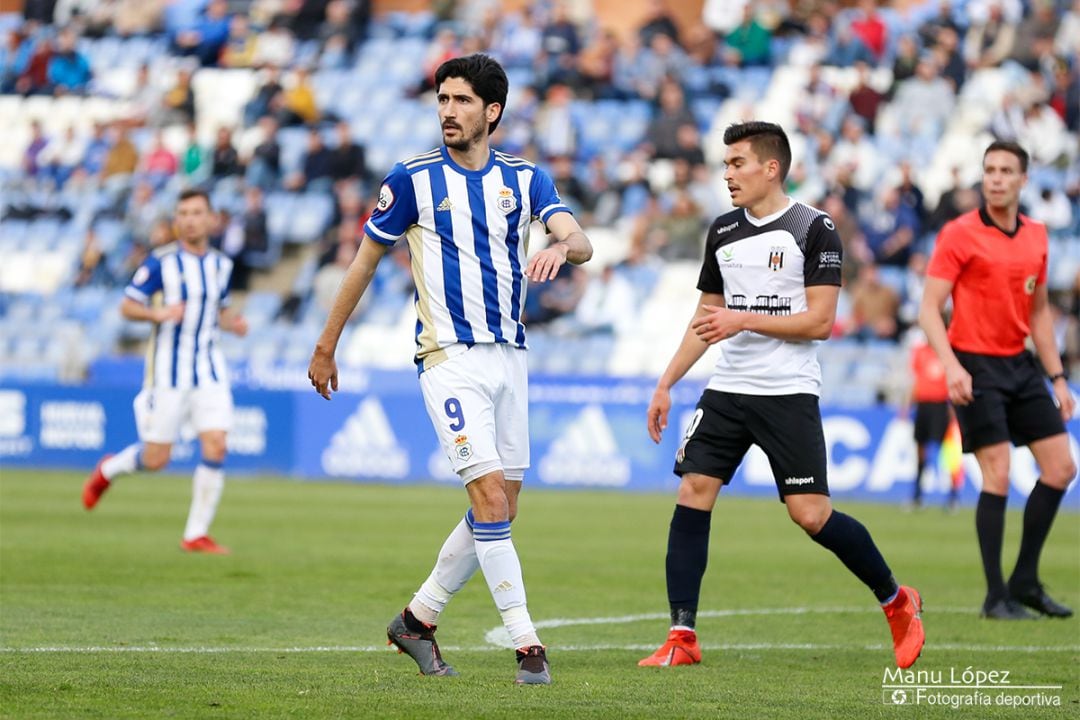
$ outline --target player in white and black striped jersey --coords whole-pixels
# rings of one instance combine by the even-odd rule
[[[736,209],[716,219],[710,228],[698,288],[703,293],[680,346],[659,381],[648,410],[648,430],[654,442],[659,442],[671,407],[670,390],[713,343],[721,344],[716,367],[677,452],[674,472],[682,478],[669,534],[666,568],[671,625],[667,642],[638,665],[659,666],[694,664],[702,660],[695,627],[701,581],[706,567],[711,513],[721,487],[729,482],[752,443],[760,446],[769,459],[780,497],[791,517],[816,542],[830,550],[872,590],[883,607],[892,632],[897,664],[905,669],[915,662],[924,642],[919,594],[912,588],[898,585],[867,530],[856,520],[831,508],[826,474],[826,452],[819,406],[821,375],[816,355],[816,343],[829,337],[834,323],[841,278],[842,246],[833,222],[825,213],[786,197],[782,186],[792,159],[787,137],[778,124],[749,122],[730,126],[725,132],[725,178]]]

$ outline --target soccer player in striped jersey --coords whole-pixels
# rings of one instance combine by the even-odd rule
[[[530,162],[490,149],[489,137],[500,121],[509,85],[501,65],[483,54],[450,59],[437,69],[435,81],[444,146],[395,165],[385,179],[359,252],[345,277],[313,353],[308,375],[315,389],[326,398],[339,387],[334,353],[343,327],[370,282],[378,262],[399,239],[407,238],[416,290],[416,362],[425,403],[441,443],[467,490],[471,508],[445,541],[434,568],[405,609],[388,625],[388,640],[416,661],[424,675],[456,675],[443,660],[433,634],[441,611],[477,570],[481,569],[516,650],[518,684],[549,684],[547,656],[528,613],[520,563],[510,533],[529,456],[526,344],[522,318],[527,280],[543,282],[553,279],[564,263],[584,264],[592,255],[591,243],[558,195],[548,174]],[[529,225],[535,217],[544,222],[555,242],[527,259]]]
[[[133,403],[140,441],[100,461],[83,487],[83,504],[89,510],[94,508],[103,494],[117,478],[141,470],[158,471],[166,466],[182,426],[188,423],[198,433],[202,457],[194,472],[192,503],[180,546],[184,551],[220,554],[228,552],[208,535],[224,486],[223,462],[226,454],[226,435],[232,424],[233,405],[225,361],[216,344],[219,328],[242,336],[248,331],[244,317],[227,309],[233,262],[208,244],[213,215],[209,198],[204,190],[190,189],[180,193],[175,216],[175,230],[179,241],[156,249],[132,277],[121,306],[121,313],[128,320],[153,322],[143,389]]]

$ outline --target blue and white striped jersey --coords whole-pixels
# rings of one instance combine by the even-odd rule
[[[509,343],[525,348],[524,324],[520,321],[528,282],[524,275],[527,256],[529,228],[534,217],[546,223],[557,212],[571,212],[562,202],[549,175],[529,161],[493,150],[485,168],[470,171],[455,164],[444,146],[395,165],[381,187],[378,204],[364,230],[372,239],[391,246],[403,236],[407,238],[416,290],[417,330],[417,363],[421,372],[476,343]]]
[[[175,243],[156,249],[135,273],[125,291],[126,296],[146,305],[163,306],[184,302],[185,309],[182,321],[155,324],[149,343],[144,384],[148,387],[168,387],[186,389],[206,384],[227,382],[226,365],[220,350],[215,345],[218,338],[218,317],[220,309],[228,304],[228,290],[234,262],[212,247],[202,256],[186,251]]]

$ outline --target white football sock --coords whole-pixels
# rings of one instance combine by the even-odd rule
[[[462,519],[449,535],[441,548],[436,564],[431,573],[418,590],[409,606],[415,617],[422,622],[432,625],[437,624],[439,616],[452,597],[463,587],[479,568],[473,533],[466,519]]]
[[[188,518],[183,537],[186,542],[208,534],[210,526],[213,520],[222,494],[224,482],[224,473],[221,467],[211,467],[202,462],[196,467],[193,477],[193,496]]]
[[[141,468],[140,455],[142,448],[141,443],[133,443],[102,463],[101,468],[102,475],[111,482],[118,477],[132,473]]]
[[[510,536],[510,523],[505,521],[500,523],[474,523],[477,557],[490,591],[515,648],[541,644],[538,638],[527,609],[526,596],[519,559]]]

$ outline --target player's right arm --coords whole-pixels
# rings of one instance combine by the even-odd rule
[[[334,356],[342,331],[363,294],[369,286],[379,263],[391,246],[365,236],[357,253],[340,285],[322,332],[316,344],[309,366],[308,376],[313,386],[320,395],[329,401],[331,390],[336,392],[338,388],[338,373]]]
[[[650,437],[655,443],[659,443],[663,432],[666,428],[671,405],[670,390],[704,354],[710,345],[701,339],[693,327],[695,322],[709,313],[705,306],[721,307],[725,306],[724,294],[702,292],[701,296],[694,315],[687,327],[681,342],[657,384],[647,412],[647,424]]]
[[[156,323],[161,323],[169,321],[178,322],[182,320],[184,312],[184,303],[179,303],[172,305],[156,307],[151,307],[129,297],[123,297],[120,309],[121,315],[126,319],[134,321],[146,321]]]
[[[338,390],[338,372],[334,356],[342,331],[360,299],[369,286],[379,263],[389,250],[418,219],[417,203],[411,179],[402,162],[393,167],[381,186],[377,204],[365,227],[365,237],[339,288],[310,362],[308,376],[315,390],[326,399],[330,400],[330,392]]]
[[[120,308],[121,315],[126,319],[134,321],[144,321],[157,323],[182,321],[185,307],[183,302],[171,305],[154,307],[150,304],[153,297],[163,289],[163,284],[160,259],[152,254],[135,272],[124,292],[124,296]]]
[[[966,405],[973,400],[972,378],[960,363],[951,347],[942,313],[965,263],[964,245],[959,239],[954,223],[949,223],[942,229],[929,264],[918,317],[919,324],[926,335],[928,342],[944,365],[950,401],[957,405]]]

